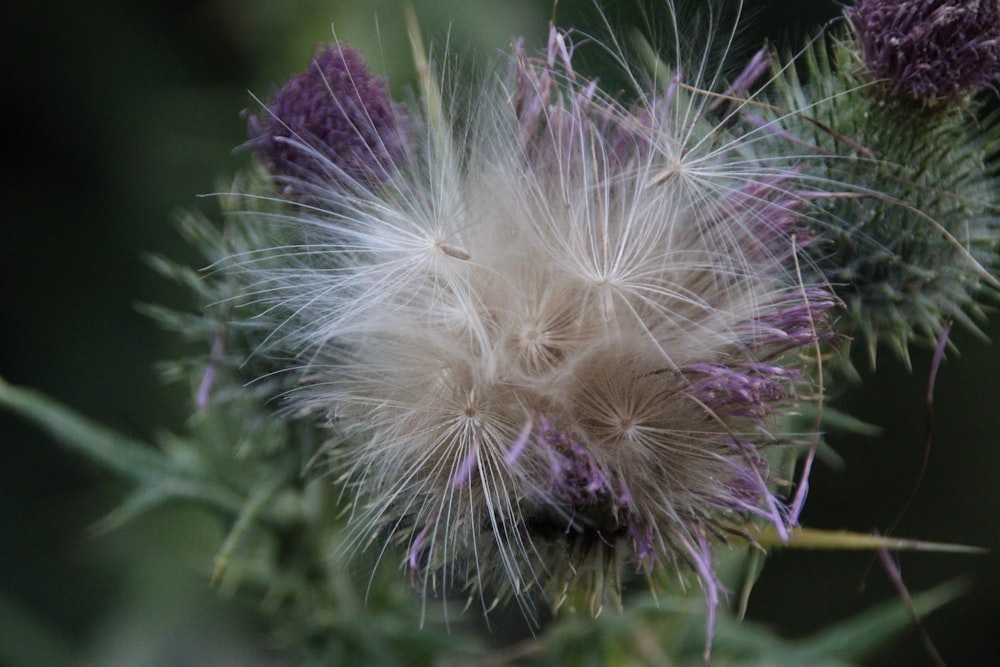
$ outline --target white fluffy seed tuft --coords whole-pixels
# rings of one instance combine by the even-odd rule
[[[815,324],[829,303],[824,291],[799,283],[788,259],[798,252],[795,171],[772,156],[755,155],[757,129],[741,135],[733,115],[712,111],[715,99],[678,85],[680,73],[630,111],[572,72],[570,37],[553,29],[546,58],[531,59],[516,51],[514,80],[477,95],[468,129],[459,132],[431,99],[402,158],[385,178],[347,181],[317,173],[293,179],[278,213],[251,215],[247,222],[282,241],[234,260],[271,324],[271,335],[261,352],[296,356],[302,380],[294,405],[323,413],[344,440],[337,459],[352,487],[354,545],[395,537],[405,547],[404,565],[427,590],[438,583],[515,596],[529,610],[529,594],[548,589],[557,603],[577,584],[600,605],[624,562],[645,570],[684,564],[700,578],[710,601],[717,599],[710,542],[752,515],[784,525],[761,450],[773,444],[774,410],[795,394],[801,358],[782,353],[816,340]],[[304,141],[316,164],[333,158]]]

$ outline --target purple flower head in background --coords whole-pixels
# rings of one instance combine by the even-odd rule
[[[926,106],[951,104],[970,92],[993,83],[997,80],[996,60],[1000,54],[1000,13],[997,0],[863,0],[847,13],[857,33],[865,63],[872,77],[881,83],[889,96]]]
[[[285,83],[261,112],[249,114],[247,119],[249,142],[270,172],[286,184],[293,182],[312,183],[325,180],[339,182],[345,186],[355,183],[364,184],[385,179],[404,158],[408,148],[408,121],[404,110],[391,100],[385,83],[372,75],[359,54],[351,48],[339,45],[330,45],[318,52],[305,70]]]

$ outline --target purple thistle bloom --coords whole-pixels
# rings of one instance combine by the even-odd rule
[[[702,379],[695,379],[690,389],[691,395],[714,409],[717,414],[728,414],[753,418],[766,416],[772,404],[793,396],[792,386],[799,375],[798,370],[760,363],[750,363],[740,367],[735,367],[719,364],[694,364],[686,368],[686,372],[694,376],[703,375]]]
[[[724,97],[739,98],[745,97],[761,78],[771,68],[772,60],[769,49],[765,47],[760,49],[752,56],[750,60],[740,73],[723,94]]]
[[[871,74],[891,97],[927,106],[952,104],[967,93],[997,81],[996,63],[1000,52],[1000,12],[997,0],[863,0],[847,13],[857,33],[864,60]]]
[[[365,184],[386,179],[405,157],[408,149],[407,116],[390,98],[385,83],[372,75],[358,53],[346,46],[330,45],[316,54],[305,71],[292,78],[279,89],[263,112],[249,115],[247,120],[249,143],[272,174],[285,182],[321,183],[331,181],[347,188],[356,183]]]
[[[586,81],[577,75],[571,62],[577,45],[571,40],[572,34],[550,26],[548,44],[542,58],[531,58],[524,52],[521,39],[515,42],[511,66],[517,83],[512,102],[520,125],[522,144],[530,160],[538,167],[555,162],[565,165],[568,160],[586,160],[591,148],[587,143],[595,135],[601,137],[601,151],[608,170],[618,171],[648,156],[651,149],[649,138],[654,122],[646,108],[630,114],[602,95],[595,80]]]

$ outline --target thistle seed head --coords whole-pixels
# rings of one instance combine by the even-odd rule
[[[587,600],[595,611],[616,594],[622,578],[631,571],[694,573],[714,610],[720,591],[714,568],[715,545],[756,517],[784,529],[794,520],[783,507],[767,450],[795,441],[779,430],[778,418],[790,403],[812,390],[807,370],[815,343],[829,334],[824,317],[835,301],[822,285],[803,284],[794,264],[808,237],[799,223],[808,198],[799,188],[796,169],[778,156],[757,154],[754,127],[742,135],[737,117],[713,109],[713,99],[684,81],[679,68],[668,73],[669,84],[625,106],[573,71],[571,35],[552,28],[547,51],[534,58],[515,48],[511,76],[499,89],[476,93],[468,129],[458,132],[446,115],[422,119],[412,159],[395,161],[398,120],[347,124],[344,118],[396,119],[384,97],[358,95],[357,73],[345,96],[319,95],[337,121],[347,158],[368,170],[299,161],[284,173],[311,184],[318,204],[298,208],[293,187],[290,207],[247,217],[246,226],[264,230],[273,243],[234,257],[233,265],[273,326],[265,352],[295,357],[300,384],[293,404],[324,415],[342,443],[332,455],[351,492],[354,543],[400,542],[403,565],[423,590],[469,587],[488,607],[493,596],[515,598],[528,612],[541,593],[557,604],[571,597]],[[301,112],[291,94],[282,93],[272,118],[326,118],[310,94]],[[265,161],[289,160],[281,122],[258,135]],[[379,189],[345,185],[341,177],[367,178],[372,164],[384,166],[393,160]],[[344,73],[345,48],[333,47],[336,72]],[[427,113],[462,105],[430,100]]]

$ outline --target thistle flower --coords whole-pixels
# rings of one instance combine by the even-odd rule
[[[873,368],[879,344],[888,344],[905,362],[913,340],[933,345],[948,322],[959,322],[975,333],[983,314],[978,302],[990,286],[999,286],[992,274],[999,262],[996,240],[1000,225],[996,176],[986,163],[1000,135],[996,114],[981,113],[982,107],[968,92],[993,80],[999,27],[996,3],[893,2],[881,0],[864,2],[848,12],[847,33],[835,34],[829,44],[821,40],[803,58],[808,77],[801,81],[794,66],[779,67],[774,78],[780,107],[796,111],[768,117],[769,133],[777,145],[787,145],[791,136],[810,157],[799,164],[804,176],[834,193],[812,210],[809,225],[815,235],[825,240],[809,248],[813,261],[847,307],[841,331],[865,343]]]
[[[385,179],[388,170],[407,151],[405,126],[407,121],[400,108],[392,102],[384,83],[372,76],[358,53],[348,48],[332,45],[322,50],[311,60],[309,68],[286,83],[275,95],[265,115],[249,114],[247,120],[249,143],[275,176],[299,183],[300,189],[314,179],[339,181],[343,184]]]
[[[997,81],[996,63],[1000,50],[1000,9],[996,0],[863,0],[847,14],[856,32],[866,68],[890,97],[924,106],[949,105],[969,92]]]
[[[242,221],[249,248],[233,257],[233,273],[244,276],[274,331],[261,354],[293,355],[300,384],[292,400],[297,408],[322,415],[337,435],[330,455],[351,495],[354,544],[391,541],[402,544],[404,566],[425,594],[467,587],[488,609],[496,598],[514,598],[530,616],[539,594],[599,609],[616,596],[628,570],[649,575],[693,572],[704,590],[712,617],[721,593],[715,569],[716,547],[758,517],[784,533],[797,517],[781,503],[781,472],[769,468],[768,451],[796,440],[778,431],[780,413],[811,386],[807,370],[815,343],[828,335],[824,315],[835,301],[821,285],[802,283],[795,261],[809,239],[799,223],[805,202],[794,167],[755,153],[755,134],[739,135],[736,120],[682,80],[680,68],[668,72],[667,85],[626,108],[573,71],[571,34],[551,28],[547,50],[536,59],[515,48],[510,82],[480,94],[463,131],[447,117],[433,81],[425,80],[425,111],[406,152],[378,151],[385,179],[374,185],[354,170],[357,151],[337,152],[286,132],[286,123],[268,125],[254,141],[291,200]],[[298,117],[298,95],[311,116],[323,117],[316,91],[323,91],[334,126],[392,108],[353,63],[352,75],[303,86],[298,77],[277,94],[273,117]],[[397,121],[362,125],[350,147],[398,145],[376,135]],[[272,146],[295,145],[287,164],[274,158]],[[295,197],[307,188],[308,207]],[[323,53],[351,53],[339,45]]]

